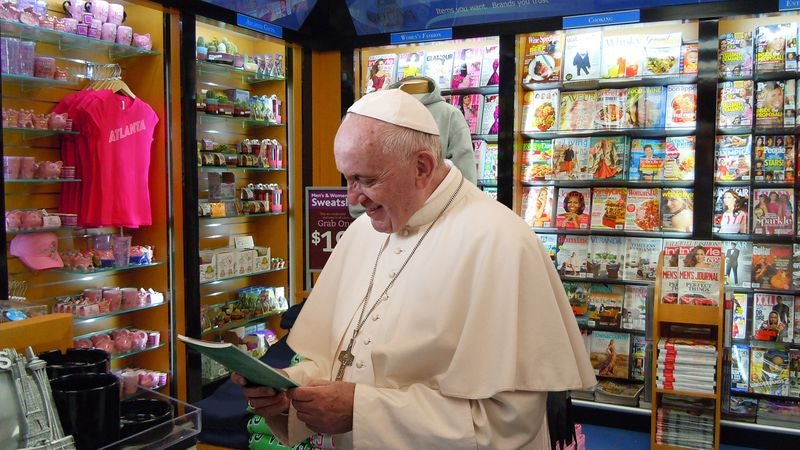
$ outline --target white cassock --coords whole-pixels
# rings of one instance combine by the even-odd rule
[[[546,392],[591,387],[596,381],[575,319],[557,273],[545,249],[522,219],[466,181],[454,200],[419,247],[401,274],[397,274],[414,246],[459,185],[462,175],[452,168],[443,182],[401,232],[391,234],[378,264],[367,311],[393,277],[398,277],[387,296],[368,317],[353,346],[354,363],[345,370],[344,380],[356,383],[352,432],[333,437],[337,448],[433,449],[437,448],[550,449],[546,423]],[[287,343],[306,360],[286,371],[302,385],[313,379],[334,380],[339,367],[337,356],[350,340],[379,250],[385,245],[387,234],[375,231],[365,214],[354,222],[340,240],[291,331]],[[290,410],[288,437],[275,434],[294,444],[312,434]]]

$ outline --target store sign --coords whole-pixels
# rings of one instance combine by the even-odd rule
[[[800,9],[800,0],[779,0],[779,11],[785,11],[796,10]]]
[[[452,39],[452,28],[442,28],[444,29],[428,30],[423,30],[410,32],[392,33],[390,37],[391,44],[399,44],[419,42],[443,40],[448,40]]]
[[[334,248],[345,231],[354,220],[350,214],[347,201],[347,189],[339,187],[307,187],[305,200],[306,208],[306,234],[305,238],[306,256],[306,271],[321,271]]]
[[[283,29],[279,26],[274,25],[264,21],[238,13],[237,14],[237,25],[246,28],[279,38],[283,38]]]
[[[562,18],[562,28],[567,29],[601,26],[618,24],[635,23],[640,21],[640,10],[630,10],[628,11],[622,11],[607,13],[592,14],[566,17]]]

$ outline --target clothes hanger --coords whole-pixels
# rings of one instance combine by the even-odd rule
[[[407,93],[412,94],[426,94],[430,92],[427,80],[423,79],[409,79],[405,81],[401,80],[400,89]]]
[[[125,82],[121,79],[121,67],[117,64],[96,66],[92,68],[93,78],[91,83],[85,87],[88,89],[99,90],[109,89],[114,92],[123,94],[135,100],[136,96]]]

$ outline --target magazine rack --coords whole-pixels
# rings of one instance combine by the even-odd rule
[[[705,306],[678,304],[665,304],[660,302],[664,259],[665,252],[662,251],[659,260],[653,300],[653,322],[651,380],[652,384],[651,437],[651,449],[678,449],[686,447],[656,443],[656,434],[658,426],[658,409],[662,402],[662,394],[672,394],[701,399],[714,399],[714,428],[713,449],[719,449],[721,409],[720,405],[723,373],[722,364],[724,328],[723,324],[724,300],[724,289],[719,289],[719,298],[716,306]],[[716,385],[713,393],[702,393],[658,388],[656,383],[658,360],[658,343],[662,337],[671,337],[667,328],[672,324],[681,324],[710,328],[717,348],[716,367],[715,375]],[[724,261],[720,263],[720,280],[724,280]]]

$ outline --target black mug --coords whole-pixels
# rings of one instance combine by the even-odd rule
[[[109,372],[110,356],[106,351],[100,349],[88,348],[71,348],[66,350],[66,354],[62,354],[60,350],[53,350],[45,352],[39,354],[38,357],[47,363],[46,370],[49,379],[51,380],[67,374],[76,373],[104,373]]]
[[[120,434],[120,387],[118,378],[114,375],[109,373],[76,373],[62,376],[50,382],[55,405],[58,412],[65,435],[73,435],[78,450],[96,449],[118,441]]]

